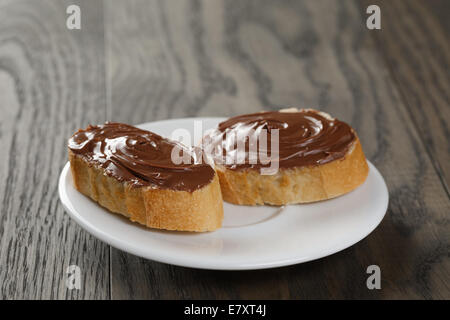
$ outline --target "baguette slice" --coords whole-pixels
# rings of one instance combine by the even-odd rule
[[[127,181],[122,181],[108,172],[105,168],[82,155],[75,153],[69,149],[69,158],[71,171],[76,189],[112,212],[120,214],[149,228],[183,231],[193,231],[197,232],[212,231],[221,227],[223,216],[223,204],[217,172],[210,183],[192,192],[188,191],[153,187],[155,186],[135,186]]]
[[[261,175],[259,170],[251,168],[240,170],[234,170],[216,163],[216,170],[219,176],[223,199],[228,202],[241,205],[260,205],[264,204],[281,205],[314,202],[333,198],[352,191],[364,182],[368,174],[368,166],[359,139],[356,135],[355,139],[344,157],[321,165],[305,166],[289,168],[280,168],[275,175]],[[299,112],[294,108],[280,110],[280,112]],[[332,119],[329,114],[313,110],[323,116]]]

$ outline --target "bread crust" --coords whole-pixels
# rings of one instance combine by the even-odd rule
[[[368,174],[368,166],[358,136],[344,157],[322,165],[288,168],[280,168],[275,175],[261,175],[258,169],[230,170],[223,166],[216,165],[216,170],[219,176],[223,199],[228,202],[241,205],[261,205],[265,204],[280,205],[312,202],[334,198],[349,192],[353,190],[364,182]]]
[[[120,214],[147,227],[169,230],[203,232],[216,230],[221,227],[223,216],[223,202],[217,172],[214,176],[212,182],[202,188],[192,192],[148,187],[133,187],[129,183],[120,181],[114,177],[108,175],[104,168],[88,162],[81,156],[74,154],[69,148],[69,158],[71,171],[76,189],[112,212]]]

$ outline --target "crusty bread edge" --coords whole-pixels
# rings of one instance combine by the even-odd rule
[[[275,175],[261,175],[259,171],[254,169],[240,170],[231,170],[221,166],[215,166],[219,177],[223,199],[228,202],[241,205],[260,205],[264,204],[279,205],[314,202],[333,198],[349,192],[353,190],[364,182],[368,174],[368,166],[364,156],[360,142],[356,140],[352,149],[345,157],[322,165],[291,168],[280,168]]]
[[[105,169],[88,162],[81,156],[75,154],[69,149],[69,158],[71,171],[74,183],[76,189],[112,212],[120,214],[147,227],[169,230],[203,232],[216,230],[221,227],[223,216],[223,202],[217,173],[210,184],[192,192],[146,187],[133,187],[129,183],[120,181],[114,177],[106,174]]]

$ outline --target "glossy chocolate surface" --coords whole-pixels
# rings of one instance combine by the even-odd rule
[[[268,155],[279,161],[279,167],[290,168],[295,167],[321,165],[344,157],[355,140],[356,136],[352,128],[344,122],[331,118],[327,115],[313,110],[301,110],[297,112],[264,112],[237,116],[220,123],[218,127],[203,138],[204,148],[214,149],[211,154],[215,160],[230,169],[260,168],[266,166],[261,163],[259,156],[259,152],[263,151]],[[265,130],[267,143],[265,148],[258,142],[258,155],[249,146],[259,139],[263,130]],[[278,152],[273,154],[271,146],[271,136],[274,129],[278,129]],[[245,159],[245,163],[225,163],[223,155],[233,155],[237,158]],[[245,148],[238,149],[236,140],[245,139]],[[250,153],[257,158],[257,163],[250,163]]]
[[[127,181],[134,187],[146,186],[192,192],[210,183],[215,173],[211,166],[205,163],[201,164],[194,152],[178,143],[164,138],[154,133],[121,123],[105,123],[104,125],[90,126],[86,129],[77,131],[69,140],[68,147],[73,153],[81,156],[90,163],[101,166],[110,175],[121,181]],[[172,151],[175,146],[187,152],[191,164],[174,164],[171,157]]]

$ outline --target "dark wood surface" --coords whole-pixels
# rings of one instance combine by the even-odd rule
[[[449,66],[448,1],[378,1],[382,14],[382,30],[368,30],[365,25],[367,1],[145,1],[141,0],[123,1],[0,1],[0,180],[0,298],[65,299],[265,298],[298,299],[321,298],[415,299],[450,298],[449,180],[450,176],[449,112]],[[379,227],[365,239],[340,253],[309,263],[267,270],[238,272],[198,270],[167,265],[143,259],[110,247],[88,234],[66,215],[58,199],[57,182],[59,173],[66,160],[66,140],[76,128],[107,120],[124,121],[133,124],[162,119],[190,116],[225,116],[286,106],[313,107],[324,110],[349,123],[357,130],[367,157],[380,170],[388,184],[390,199],[387,215]],[[65,8],[73,3],[80,4],[82,13],[82,30],[67,30]],[[82,290],[67,290],[65,269],[72,264],[80,266],[82,273]],[[366,268],[372,264],[380,265],[382,275],[382,290],[368,290]]]
[[[439,174],[448,192],[450,180],[450,145],[449,141],[450,131],[449,125],[450,113],[450,40],[450,28],[448,16],[450,5],[450,1],[385,1],[379,3],[383,14],[383,27],[390,32],[381,32],[375,33],[377,44],[389,70],[393,81],[401,94],[402,100],[415,126],[422,137],[422,140],[436,170]]]
[[[70,1],[0,1],[0,198],[0,298],[19,299],[109,298],[109,247],[84,231],[67,216],[58,198],[58,176],[67,159],[66,139],[77,128],[89,122],[104,121],[106,105],[104,48],[103,41],[103,3],[82,2],[90,9],[83,11],[84,19],[83,32],[71,32],[65,26],[65,10]],[[82,266],[83,271],[82,284],[83,290],[67,290],[65,283],[67,267],[73,264]]]

